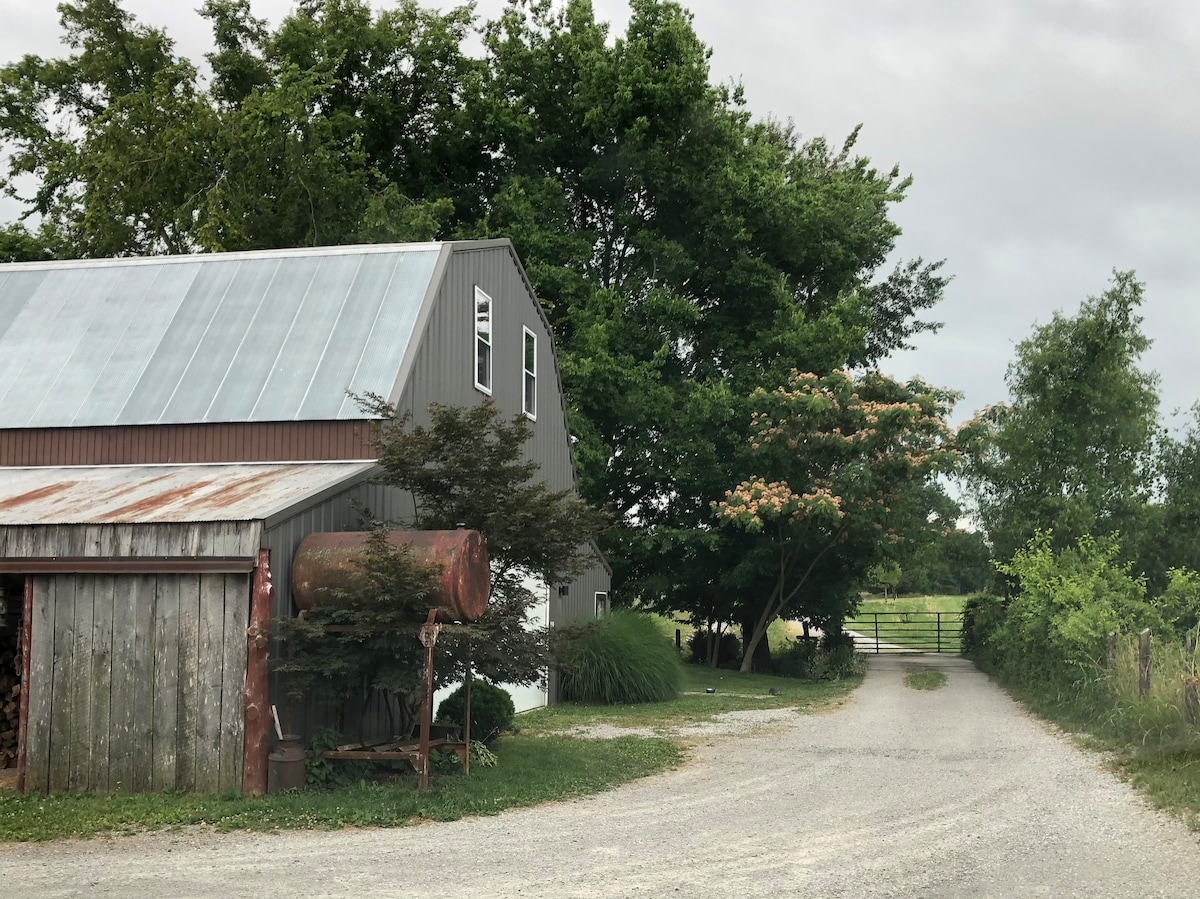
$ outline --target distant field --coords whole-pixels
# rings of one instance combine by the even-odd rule
[[[857,614],[845,622],[845,627],[873,640],[877,635],[880,642],[933,652],[940,646],[940,652],[960,652],[960,620],[957,613],[961,613],[966,596],[907,596],[896,599],[868,598],[863,601]],[[938,613],[942,613],[940,644],[937,633]]]

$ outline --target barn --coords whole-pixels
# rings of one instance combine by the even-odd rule
[[[560,490],[575,485],[570,437],[549,325],[509,241],[364,246],[0,266],[0,664],[8,657],[14,682],[0,734],[9,733],[20,786],[27,791],[263,789],[271,704],[278,705],[294,732],[311,733],[319,713],[289,703],[281,676],[269,672],[270,620],[295,614],[290,587],[291,557],[302,539],[312,532],[359,530],[361,506],[381,519],[402,519],[411,511],[404,496],[375,482],[375,428],[353,397],[376,393],[424,422],[429,404],[472,405],[490,397],[505,415],[527,414],[535,432],[527,448],[548,484]],[[599,560],[571,584],[544,585],[544,617],[560,627],[607,605],[610,572]]]

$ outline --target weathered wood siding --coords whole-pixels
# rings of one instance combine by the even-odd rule
[[[206,575],[52,575],[34,577],[29,729],[27,741],[27,788],[32,792],[82,791],[137,792],[171,789],[216,792],[241,788],[243,768],[243,706],[250,585],[249,574]]]
[[[0,526],[0,558],[44,558],[67,557],[110,558],[173,556],[251,557],[257,555],[262,531],[262,522],[210,522],[206,523],[15,525]]]

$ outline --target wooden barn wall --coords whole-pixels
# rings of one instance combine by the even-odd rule
[[[374,425],[363,421],[316,421],[312,422],[266,422],[39,429],[0,429],[0,466],[39,466],[276,461],[374,459]]]
[[[250,574],[177,575],[64,575],[34,576],[29,725],[27,737],[27,787],[31,792],[84,791],[140,792],[173,789],[211,793],[242,788],[246,635],[250,597]]]
[[[103,558],[173,556],[254,557],[257,553],[262,530],[260,522],[213,522],[207,523],[25,525],[0,525],[0,558],[96,557]]]

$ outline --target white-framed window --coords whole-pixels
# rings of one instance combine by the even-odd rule
[[[537,410],[537,336],[527,327],[523,327],[523,411],[531,419],[536,420]]]
[[[608,613],[609,609],[609,598],[607,592],[595,592],[595,614],[597,618],[601,617]]]
[[[475,321],[475,387],[488,395],[492,394],[492,311],[493,303],[490,296],[476,285],[474,293]]]

